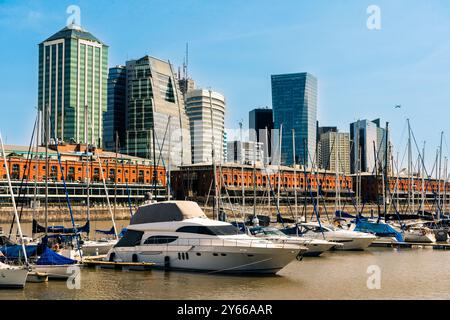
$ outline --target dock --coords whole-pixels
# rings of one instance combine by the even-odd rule
[[[430,248],[430,247],[435,250],[450,250],[450,245],[448,242],[438,243],[421,243],[405,242],[401,242],[379,241],[375,241],[377,242],[372,243],[371,247],[395,248],[413,248],[426,247]]]
[[[107,261],[103,260],[105,256],[96,256],[83,259],[82,264],[89,267],[109,269],[122,270],[127,270],[142,271],[151,270],[155,264],[150,262],[131,262],[111,261]]]

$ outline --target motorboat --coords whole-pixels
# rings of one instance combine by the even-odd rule
[[[376,236],[367,233],[348,230],[337,228],[333,226],[320,224],[317,222],[311,222],[307,223],[300,223],[295,227],[285,231],[284,232],[290,235],[296,234],[295,228],[299,228],[297,234],[301,236],[306,236],[315,239],[321,239],[342,244],[343,245],[335,248],[335,250],[363,250],[367,248],[376,240]]]
[[[414,222],[404,226],[404,234],[405,242],[420,243],[432,243],[436,242],[435,234],[433,230],[425,226],[423,222]]]
[[[248,228],[251,235],[260,238],[264,238],[273,242],[280,243],[285,243],[296,244],[304,246],[309,250],[302,255],[308,257],[317,257],[321,255],[321,254],[334,248],[337,246],[343,246],[341,244],[320,239],[316,239],[305,237],[301,237],[289,236],[285,234],[280,230],[273,227],[268,227],[256,226]]]
[[[114,239],[100,239],[98,240],[83,240],[82,245],[82,251],[84,256],[94,256],[103,255],[107,254],[110,249],[116,244],[117,244],[118,240]]]
[[[108,253],[106,259],[111,262],[147,262],[154,263],[156,267],[171,270],[197,271],[215,273],[227,273],[244,274],[248,273],[265,274],[273,274],[282,269],[299,255],[306,252],[307,248],[296,244],[276,243],[247,235],[229,223],[209,219],[202,210],[197,203],[189,201],[166,201],[141,206],[133,216],[124,235]]]
[[[27,278],[30,269],[26,266],[14,266],[0,262],[0,288],[24,288]]]

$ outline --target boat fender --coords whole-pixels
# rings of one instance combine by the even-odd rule
[[[170,267],[170,258],[169,256],[165,256],[164,259],[164,267],[167,269],[171,268]]]
[[[138,255],[137,254],[133,254],[132,257],[132,262],[134,263],[139,262]]]
[[[109,257],[109,262],[114,262],[115,258],[115,254],[116,253],[112,252]]]
[[[303,255],[302,254],[298,254],[296,257],[296,258],[298,261],[302,261],[303,259]]]

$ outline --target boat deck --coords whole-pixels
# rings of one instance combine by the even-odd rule
[[[96,256],[83,259],[82,263],[86,266],[89,267],[101,268],[121,270],[140,270],[138,271],[146,270],[150,270],[156,264],[147,262],[114,262],[102,260],[106,257],[104,256]]]
[[[436,250],[450,250],[450,243],[446,242],[440,243],[424,243],[402,242],[398,242],[382,241],[378,241],[373,243],[372,243],[371,247],[375,247],[396,248],[409,248],[426,247],[430,247]]]

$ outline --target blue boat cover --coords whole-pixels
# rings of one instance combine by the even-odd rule
[[[347,213],[348,212],[341,211],[339,210],[335,212],[335,216],[338,218],[348,218],[355,219],[356,217]]]
[[[380,237],[395,237],[398,242],[404,242],[404,238],[403,235],[388,224],[384,223],[369,222],[369,221],[365,219],[357,218],[356,225],[354,231],[369,233],[373,234]]]
[[[0,247],[0,251],[4,254],[3,255],[9,259],[18,259],[23,257],[22,245],[6,245]],[[36,255],[37,247],[37,245],[26,245],[25,248],[28,257]]]
[[[38,265],[68,265],[75,264],[77,261],[67,258],[55,252],[47,247],[45,247],[43,252],[42,254],[36,263]]]
[[[120,238],[124,236],[127,231],[127,228],[123,228],[118,236]]]
[[[113,225],[110,230],[95,230],[95,232],[100,233],[107,235],[115,235],[115,230]]]
[[[48,233],[81,233],[79,232],[89,233],[90,229],[90,223],[88,220],[85,225],[81,227],[77,228],[67,228],[63,226],[49,226],[47,229]],[[45,233],[45,227],[40,225],[39,224],[36,220],[33,220],[33,224],[32,229],[33,229],[33,233]]]

